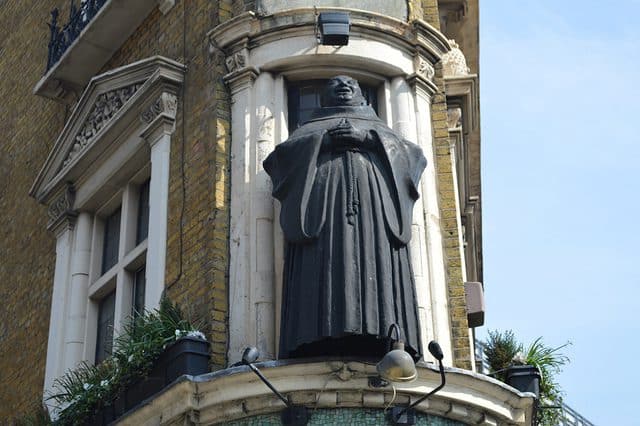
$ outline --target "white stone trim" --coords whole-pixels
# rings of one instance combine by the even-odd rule
[[[68,303],[67,298],[67,284],[70,274],[70,263],[73,239],[73,227],[66,227],[57,235],[56,244],[56,255],[52,297],[52,302],[50,318],[47,350],[44,388],[45,390],[45,401],[47,393],[52,390],[53,383],[63,370],[64,366],[64,340],[66,316]]]
[[[55,378],[84,360],[90,363],[94,361],[99,300],[115,288],[116,294],[114,325],[114,337],[118,335],[132,310],[133,271],[145,265],[146,277],[145,308],[157,308],[164,289],[171,135],[174,131],[179,92],[185,67],[163,57],[152,57],[93,78],[65,126],[31,189],[31,195],[49,206],[49,228],[58,235],[45,385],[49,391]],[[80,149],[76,149],[78,131],[85,128],[95,104],[103,94],[134,85],[137,89],[126,98],[110,118],[102,121],[98,128]],[[118,207],[122,209],[117,263],[102,275],[102,250],[104,231],[104,218]],[[140,186],[149,178],[149,231],[147,239],[136,244],[136,223]]]

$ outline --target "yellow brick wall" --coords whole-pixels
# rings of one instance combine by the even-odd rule
[[[0,423],[4,422],[14,413],[26,412],[39,403],[42,393],[48,334],[52,283],[55,258],[55,237],[46,230],[47,220],[46,207],[40,205],[27,194],[69,112],[61,105],[33,95],[31,91],[45,70],[47,52],[49,11],[55,7],[55,1],[30,0],[6,0],[0,6],[0,99],[0,197]]]
[[[435,80],[440,92],[434,96],[432,106],[432,122],[434,141],[438,192],[445,260],[453,349],[453,356],[454,366],[471,370],[469,336],[463,278],[462,273],[462,260],[460,252],[459,237],[457,224],[458,216],[456,209],[456,195],[454,189],[454,183],[447,118],[447,108],[441,64],[437,64]]]
[[[168,296],[179,303],[195,318],[204,320],[206,333],[212,342],[212,370],[226,366],[228,229],[230,114],[229,98],[221,77],[224,73],[222,56],[210,51],[206,33],[219,23],[242,11],[244,5],[237,1],[190,0],[177,2],[166,16],[154,10],[104,67],[104,71],[154,55],[163,55],[187,65],[184,88],[181,94],[175,133],[172,139],[166,284]],[[0,195],[2,244],[0,250],[0,344],[0,422],[32,410],[42,397],[55,255],[55,236],[46,230],[46,208],[28,196],[29,189],[64,124],[71,108],[31,94],[32,89],[43,74],[47,52],[49,11],[61,6],[60,20],[65,24],[68,11],[61,7],[68,6],[68,1],[8,0],[2,4],[0,18],[1,27],[13,29],[0,41],[0,93],[4,101],[0,131],[3,136],[0,146]]]
[[[440,30],[440,20],[438,12],[438,0],[421,0],[422,8],[424,15],[423,19],[431,25]]]

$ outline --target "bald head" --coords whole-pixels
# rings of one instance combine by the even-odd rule
[[[366,105],[366,101],[363,96],[358,81],[346,75],[340,75],[332,78],[328,81],[321,99],[321,104],[323,107],[342,106],[355,106]]]

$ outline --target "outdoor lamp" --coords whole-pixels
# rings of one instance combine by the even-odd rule
[[[417,372],[414,360],[404,349],[404,343],[400,338],[400,332],[397,324],[392,324],[389,329],[388,334],[388,339],[392,340],[392,333],[395,329],[397,338],[393,343],[392,350],[388,351],[376,367],[379,374],[382,379],[392,382],[409,382],[414,380],[417,376]]]
[[[420,398],[410,405],[406,407],[393,407],[389,413],[389,419],[393,425],[415,425],[415,412],[413,408],[433,395],[443,388],[446,382],[444,368],[442,361],[443,357],[443,352],[439,344],[435,341],[431,341],[428,346],[428,349],[432,356],[438,361],[441,380],[441,384],[426,395]]]
[[[350,18],[348,13],[338,12],[327,12],[323,13],[320,13],[317,20],[317,26],[319,30],[319,41],[322,45],[339,46],[347,45],[349,40],[350,24]]]

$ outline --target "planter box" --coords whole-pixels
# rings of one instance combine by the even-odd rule
[[[124,403],[126,411],[133,408],[141,402],[157,393],[183,375],[197,375],[209,373],[209,342],[200,339],[189,337],[183,337],[165,349],[156,362],[149,376],[135,383],[128,388],[124,396]]]
[[[541,377],[540,373],[537,367],[529,365],[524,365],[522,366],[513,366],[508,368],[506,372],[506,383],[509,385],[522,392],[530,392],[535,394],[537,399],[539,398],[540,392],[539,386]]]
[[[191,337],[183,337],[170,346],[166,348],[157,361],[157,367],[163,377],[165,386],[170,384],[182,375],[197,375],[204,374],[209,372],[209,342],[200,339]]]

